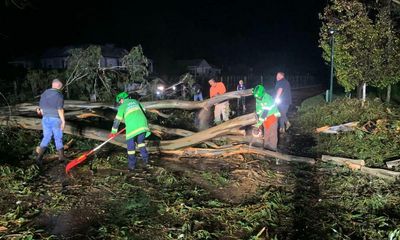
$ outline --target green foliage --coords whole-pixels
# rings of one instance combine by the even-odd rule
[[[105,93],[110,96],[110,91],[101,91],[99,85],[98,81],[100,81],[98,74],[99,67],[101,56],[101,47],[92,45],[84,49],[79,48],[70,50],[70,55],[67,61],[68,62],[67,67],[66,73],[68,77],[65,86],[68,90],[70,95],[75,92],[79,97],[84,97],[80,93],[85,95],[87,100],[89,97],[89,95],[94,94],[98,96],[98,91]],[[109,84],[105,81],[101,81],[102,87],[108,90],[110,89]],[[103,94],[99,97],[105,97]]]
[[[130,81],[135,82],[146,82],[145,77],[147,77],[149,72],[148,71],[149,60],[144,56],[143,51],[141,45],[137,45],[139,46],[134,47],[130,50],[129,54],[125,55],[122,60],[123,65],[125,66],[129,73],[129,77]]]
[[[117,84],[113,87],[120,87],[120,83],[123,82],[127,83],[128,79],[134,82],[146,82],[145,77],[148,77],[148,68],[149,60],[144,55],[140,45],[132,48],[130,52],[122,58],[123,66],[119,66],[110,68],[100,68],[101,50],[100,46],[91,45],[85,49],[73,49],[70,51],[71,55],[68,59],[67,73],[68,79],[66,84],[70,93],[75,93],[75,97],[87,99],[89,95],[101,99],[99,100],[107,101],[112,99],[114,94],[112,85]],[[127,70],[128,75],[120,70],[122,69]],[[83,91],[84,96],[80,95]]]
[[[376,120],[382,118],[386,118],[392,115],[389,108],[382,103],[379,99],[371,100],[366,100],[365,107],[361,107],[361,101],[356,99],[339,98],[327,105],[324,101],[321,101],[322,97],[320,94],[315,97],[305,100],[302,104],[298,112],[299,114],[298,118],[300,126],[309,133],[315,130],[315,128],[321,127],[327,125],[336,125],[354,121],[358,121],[362,124],[370,120]]]
[[[23,82],[22,87],[25,89],[30,89],[32,94],[31,97],[35,97],[45,90],[51,87],[51,83],[53,79],[58,78],[62,80],[63,76],[63,73],[56,70],[48,70],[50,71],[42,70],[28,70],[26,77],[26,81]]]
[[[331,51],[329,30],[332,29],[336,31],[334,35],[335,41],[335,52],[334,59],[336,76],[339,84],[343,86],[347,93],[364,83],[381,88],[395,83],[399,81],[400,73],[400,47],[398,35],[394,32],[392,23],[385,8],[377,10],[380,13],[371,20],[371,14],[364,3],[358,0],[351,1],[343,0],[332,0],[330,5],[325,8],[324,12],[320,17],[323,22],[320,32],[320,45],[323,50],[323,58],[330,63]]]
[[[202,177],[213,185],[216,186],[224,186],[228,184],[229,182],[229,173],[225,171],[218,173],[206,171],[202,173]]]
[[[398,131],[398,109],[385,106],[380,100],[367,100],[364,107],[361,107],[361,101],[354,99],[340,98],[329,104],[319,103],[315,104],[320,97],[321,96],[317,96],[304,102],[299,111],[299,115],[296,120],[304,132],[311,133],[317,128],[328,125],[332,126],[354,121],[359,121],[359,127],[370,121],[374,124],[374,130],[370,132],[366,132],[365,130],[357,129],[353,132],[343,133],[337,135],[325,134],[314,134],[318,144],[314,147],[314,151],[319,154],[329,154],[339,156],[357,158],[366,160],[368,165],[373,166],[382,166],[385,160],[391,158],[400,156],[400,139]]]
[[[3,161],[14,162],[18,162],[18,160],[26,159],[33,151],[35,146],[39,145],[40,138],[40,134],[36,131],[28,131],[21,129],[13,127],[1,126],[0,129],[0,157],[1,155],[0,163]]]

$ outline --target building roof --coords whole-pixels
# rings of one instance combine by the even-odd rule
[[[83,45],[71,45],[60,48],[52,48],[46,49],[42,55],[42,58],[50,58],[63,57],[67,57],[71,54],[68,52],[72,49],[77,48],[86,48],[90,45],[87,44]],[[126,49],[115,47],[115,45],[111,44],[107,44],[105,45],[101,45],[102,56],[104,57],[115,58],[121,58],[127,54],[129,53]]]
[[[185,66],[199,66],[203,60],[204,61],[208,62],[204,59],[191,59],[189,60],[179,60],[177,61],[178,65]]]

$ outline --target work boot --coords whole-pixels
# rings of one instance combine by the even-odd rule
[[[42,168],[43,164],[43,157],[45,153],[46,149],[47,148],[40,148],[42,147],[38,148],[38,149],[36,160],[36,164],[40,167],[38,168]]]
[[[60,162],[65,164],[69,161],[67,160],[69,159],[65,158],[64,153],[64,149],[60,149],[59,151],[58,149],[58,154],[59,160]]]

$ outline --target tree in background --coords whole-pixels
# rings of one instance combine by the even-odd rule
[[[101,57],[101,47],[97,46],[90,46],[85,49],[79,48],[69,50],[71,55],[67,58],[67,64],[66,75],[69,77],[66,81],[65,86],[67,93],[68,98],[70,98],[70,93],[74,91],[80,92],[85,91],[86,96],[94,94],[96,97],[97,79],[97,74]]]
[[[148,69],[149,61],[146,56],[144,56],[142,48],[139,44],[138,46],[132,48],[129,53],[122,58],[122,63],[123,65],[129,73],[129,80],[133,82],[142,82],[146,81],[145,77],[147,77],[149,73]]]
[[[391,13],[390,0],[388,3],[380,7],[379,12],[377,19],[376,27],[379,32],[379,38],[377,43],[379,47],[376,51],[380,51],[376,54],[383,57],[381,57],[373,60],[377,61],[375,64],[380,73],[375,80],[371,85],[380,89],[387,88],[386,101],[390,103],[391,93],[391,86],[399,82],[400,80],[400,40],[399,35],[395,32],[393,23],[391,17]]]
[[[26,81],[23,82],[22,87],[26,89],[30,89],[33,98],[37,97],[40,94],[46,89],[50,87],[51,85],[52,80],[56,78],[61,78],[62,73],[56,70],[53,70],[47,71],[39,69],[35,69],[35,70],[32,69],[27,71],[26,77]]]
[[[323,57],[329,64],[331,51],[329,29],[335,29],[335,54],[334,58],[336,78],[339,84],[344,87],[346,92],[350,92],[356,88],[360,89],[364,83],[375,87],[384,88],[399,81],[399,67],[398,60],[399,52],[398,41],[398,37],[394,32],[388,12],[383,8],[378,10],[378,14],[373,15],[367,5],[358,0],[332,0],[330,4],[325,8],[323,13],[320,17],[323,22],[320,33],[320,45],[323,50]],[[360,98],[360,90],[358,95]]]
[[[67,89],[67,96],[70,97],[70,92],[80,92],[85,91],[85,96],[89,95],[91,100],[97,101],[99,99],[104,101],[112,98],[115,94],[115,93],[112,87],[113,81],[118,87],[121,81],[125,84],[128,82],[139,82],[147,85],[148,67],[149,60],[144,56],[143,51],[140,45],[132,48],[130,52],[122,58],[122,66],[100,67],[101,51],[101,47],[92,45],[84,49],[79,48],[70,50],[71,55],[67,61],[67,70],[66,70],[68,78],[65,85]]]

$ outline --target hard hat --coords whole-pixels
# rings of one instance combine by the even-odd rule
[[[261,85],[257,85],[253,90],[253,95],[257,98],[262,98],[264,94],[265,90],[265,88]]]
[[[121,99],[125,99],[128,98],[129,94],[128,96],[128,93],[124,92],[119,93],[116,97],[116,102],[119,103]]]

